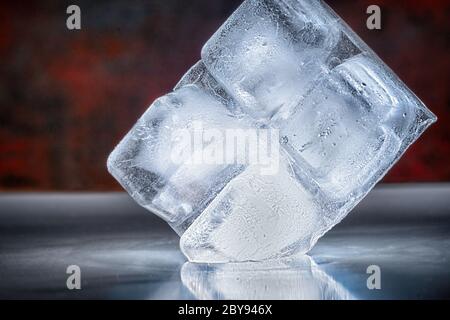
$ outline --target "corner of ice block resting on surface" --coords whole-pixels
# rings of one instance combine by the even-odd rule
[[[185,232],[181,237],[180,244],[181,249],[191,262],[204,262],[257,261],[274,259],[300,252],[305,253],[310,249],[329,226],[323,219],[324,215],[324,210],[309,191],[295,178],[287,162],[282,162],[279,171],[276,175],[261,175],[257,166],[252,166],[231,181],[227,185]]]

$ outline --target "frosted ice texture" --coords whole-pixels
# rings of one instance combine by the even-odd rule
[[[108,169],[138,203],[166,220],[181,237],[180,247],[190,261],[207,262],[247,261],[273,259],[297,253],[306,253],[324,233],[338,223],[371,189],[404,152],[436,118],[424,105],[333,11],[321,1],[301,0],[246,0],[206,43],[201,52],[201,60],[186,73],[171,93],[155,101],[115,149],[108,159]],[[262,176],[256,165],[236,164],[175,164],[170,161],[171,135],[177,129],[197,130],[192,126],[200,119],[204,128],[271,128],[279,130],[281,155],[278,174]]]

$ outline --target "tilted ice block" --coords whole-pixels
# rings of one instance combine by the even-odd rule
[[[186,133],[202,134],[204,130],[210,128],[247,127],[251,124],[232,118],[225,106],[215,99],[209,93],[190,85],[182,88],[157,100],[153,104],[144,114],[133,128],[115,149],[108,159],[108,168],[111,173],[133,197],[139,204],[162,217],[180,234],[217,194],[229,180],[243,170],[243,165],[205,164],[196,158],[198,151],[193,146],[183,145],[182,141],[177,141]],[[209,147],[216,143],[221,145],[222,141],[209,141]],[[196,129],[196,120],[201,126]],[[183,161],[177,162],[178,157]]]
[[[270,118],[280,109],[297,100],[308,88],[314,79],[325,67],[327,59],[339,40],[340,33],[334,16],[322,6],[320,2],[312,1],[248,0],[244,2],[206,44],[202,51],[202,59],[208,69],[241,104],[242,111],[256,118]]]
[[[368,192],[405,149],[410,142],[407,137],[419,135],[429,123],[430,113],[423,108],[415,96],[385,68],[373,59],[365,55],[357,55],[335,68],[320,81],[297,106],[290,116],[281,126],[281,134],[284,147],[296,161],[296,164],[312,178],[323,192],[333,199],[346,202],[357,201],[360,196]]]
[[[328,6],[320,1],[304,0],[246,0],[205,45],[201,53],[201,60],[186,73],[171,93],[155,101],[108,158],[108,169],[138,203],[166,220],[181,235],[180,248],[190,260],[200,262],[267,260],[307,252],[322,235],[340,221],[371,189],[410,146],[436,118],[397,77]],[[208,130],[224,131],[235,128],[254,130],[262,129],[276,131],[280,137],[275,144],[279,152],[276,158],[278,171],[263,175],[260,164],[235,162],[209,163],[204,161],[203,154],[223,145],[229,151],[228,141],[222,137],[209,134],[206,145],[195,150],[182,143],[184,136],[201,133],[208,136]]]
[[[264,260],[282,257],[301,250],[305,251],[310,248],[325,231],[326,224],[323,218],[328,216],[312,194],[296,178],[290,162],[283,157],[278,172],[274,175],[261,175],[259,168],[255,166],[251,166],[237,177],[230,181],[222,191],[184,233],[180,243],[183,253],[192,261],[207,261],[214,262]]]

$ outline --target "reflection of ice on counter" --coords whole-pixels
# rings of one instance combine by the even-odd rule
[[[298,257],[273,261],[218,264],[200,264],[188,262],[183,265],[181,272],[181,278],[183,283],[194,295],[198,299],[231,299],[235,300],[282,299],[311,300],[345,300],[355,298],[345,288],[323,271],[319,267],[309,256],[300,256]]]

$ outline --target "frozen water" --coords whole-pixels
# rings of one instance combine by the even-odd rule
[[[138,203],[165,219],[181,236],[180,244],[183,252],[191,261],[206,262],[248,261],[274,259],[308,251],[323,234],[344,218],[355,205],[364,197],[406,150],[436,118],[424,105],[331,9],[321,1],[301,0],[246,0],[205,45],[201,53],[201,60],[184,75],[172,93],[156,100],[108,158],[108,169]],[[277,170],[270,174],[262,174],[261,165],[245,163],[208,163],[199,160],[204,153],[222,145],[229,151],[229,142],[223,136],[210,134],[209,130],[224,131],[232,128],[250,130],[268,129],[279,132]],[[182,142],[191,133],[208,135],[207,144],[198,149]]]
[[[335,68],[298,104],[290,117],[281,127],[281,134],[285,139],[285,148],[308,175],[314,179],[324,192],[335,198],[347,198],[367,189],[366,185],[372,183],[372,178],[377,170],[386,170],[395,158],[401,147],[401,141],[387,121],[390,108],[401,109],[405,106],[399,105],[396,97],[401,97],[401,91],[396,95],[391,95],[397,88],[392,88],[373,73],[372,61],[364,56],[356,56]],[[407,119],[402,116],[397,123],[408,128]],[[301,123],[301,132],[298,128]]]
[[[181,247],[184,254],[192,261],[205,261],[224,262],[234,260],[244,261],[272,259],[287,255],[301,248],[305,251],[315,243],[317,235],[325,230],[326,226],[323,219],[326,215],[311,193],[296,178],[289,162],[284,158],[276,175],[261,175],[257,167],[250,167],[230,182],[210,204],[201,215],[181,237]]]
[[[196,130],[195,123],[201,120],[203,127],[197,129],[202,131],[206,128],[245,127],[245,121],[238,121],[230,116],[226,107],[207,93],[195,86],[188,85],[155,101],[152,105],[113,152],[108,160],[108,167],[110,171],[139,204],[156,213],[169,222],[178,233],[182,233],[187,223],[196,217],[225,185],[230,179],[244,169],[242,165],[208,164],[198,163],[194,160],[177,163],[172,161],[173,151],[177,150],[182,157],[195,159],[195,149],[189,145],[184,146],[176,140],[177,136],[173,133],[179,130]],[[210,141],[210,146],[221,141]]]
[[[333,22],[334,17],[325,10],[320,2],[308,1],[289,1],[248,0],[234,13],[206,44],[202,51],[202,59],[208,69],[240,103],[243,111],[256,118],[269,118],[281,108],[286,107],[297,100],[310,86],[317,75],[321,73],[330,52],[338,41],[339,30]]]

